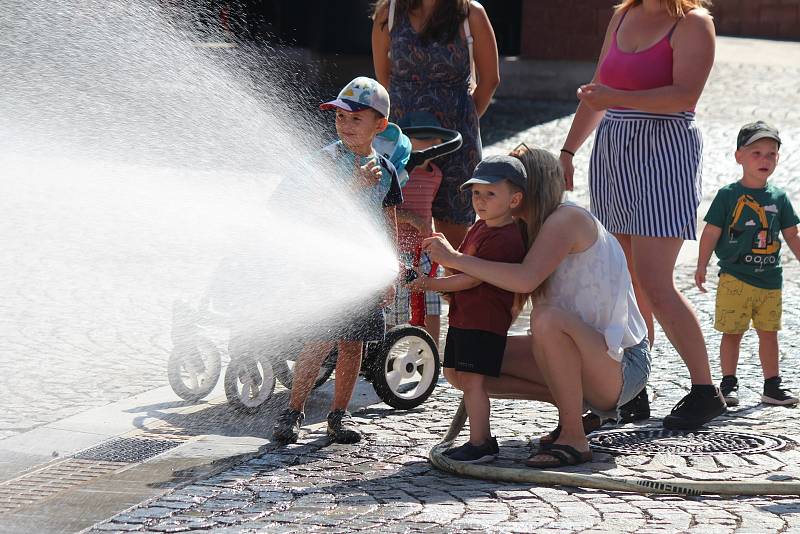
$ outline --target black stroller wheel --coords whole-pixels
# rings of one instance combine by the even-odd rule
[[[210,393],[214,388],[219,378],[221,370],[221,354],[213,342],[199,335],[191,343],[174,346],[167,363],[168,378],[171,388],[181,398],[188,401],[199,401]]]
[[[441,367],[438,351],[433,340],[427,332],[417,327],[405,325],[394,328],[387,333],[384,342],[377,347],[377,354],[373,365],[372,382],[378,396],[388,405],[400,409],[412,409],[423,403],[432,393],[437,383]]]
[[[262,354],[256,355],[248,353],[232,358],[226,370],[224,379],[225,393],[229,403],[238,410],[250,413],[257,411],[273,394],[275,386],[275,377],[271,363],[268,357]]]

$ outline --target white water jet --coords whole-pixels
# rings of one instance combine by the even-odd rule
[[[220,52],[198,46],[197,38],[153,0],[41,0],[5,0],[0,7],[0,203],[0,295],[0,365],[5,376],[24,376],[29,384],[50,384],[31,394],[28,386],[9,381],[3,404],[8,414],[6,427],[27,419],[29,402],[56,402],[67,391],[73,404],[55,409],[37,424],[165,382],[164,362],[168,351],[171,304],[177,299],[197,300],[207,293],[215,272],[236,257],[238,271],[227,277],[233,308],[247,322],[280,339],[370,297],[392,283],[397,261],[378,214],[365,209],[312,155],[331,139],[321,139],[317,111],[297,109],[305,96],[283,81],[292,78],[275,55],[260,76],[245,75],[239,52]],[[300,184],[297,198],[277,202],[269,197],[280,180]]]

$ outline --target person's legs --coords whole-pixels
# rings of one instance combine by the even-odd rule
[[[599,409],[610,410],[616,407],[623,384],[621,363],[608,356],[604,337],[575,315],[552,307],[535,307],[532,313],[533,335],[537,341],[536,360],[545,377],[549,389],[558,408],[562,429],[555,443],[572,447],[581,452],[589,450],[581,418],[584,398]],[[543,453],[546,460],[553,457]]]
[[[720,361],[721,371],[723,376],[735,376],[738,364],[741,340],[744,333],[722,333],[720,344]]]
[[[295,364],[289,403],[289,408],[303,413],[305,403],[313,387],[319,372],[322,363],[333,347],[333,342],[327,342],[318,341],[306,343],[301,351]]]
[[[778,333],[775,331],[765,331],[756,329],[759,339],[759,354],[763,375],[765,380],[779,375],[779,364]]]
[[[631,244],[634,268],[642,288],[652,307],[655,318],[659,321],[669,340],[688,368],[692,385],[691,391],[677,404],[663,422],[665,428],[678,429],[692,429],[703,425],[726,411],[726,404],[719,390],[713,385],[705,342],[698,320],[691,306],[675,286],[673,277],[675,263],[683,241],[679,238],[667,238],[632,236]]]
[[[534,357],[533,346],[533,337],[529,335],[514,335],[507,338],[502,364],[500,377],[485,377],[484,382],[488,394],[518,396],[553,404],[555,403],[537,362]]]
[[[332,403],[332,410],[346,410],[351,398],[355,384],[359,375],[363,349],[363,341],[348,341],[342,340],[338,342],[338,355],[335,372],[334,397]]]
[[[437,348],[438,349],[440,345],[440,339],[441,323],[439,315],[426,315],[425,320],[425,329],[432,337]]]
[[[322,363],[333,347],[333,342],[314,341],[306,343],[300,353],[296,362],[288,407],[279,414],[273,427],[273,440],[280,443],[288,443],[297,441],[304,418],[304,405],[314,385]]]
[[[659,322],[668,338],[685,363],[689,371],[692,383],[698,385],[711,385],[712,381],[705,341],[697,318],[691,306],[675,286],[673,277],[675,262],[684,240],[677,238],[664,238],[640,236],[632,236],[631,241],[634,268],[636,275],[656,318]]]
[[[469,224],[460,224],[449,222],[439,219],[434,219],[434,225],[435,231],[443,234],[447,240],[454,248],[458,248],[465,236],[470,226]]]
[[[630,273],[638,307],[646,323],[648,334],[648,338],[651,348],[654,343],[654,320],[652,308],[647,297],[640,284],[633,263],[633,255],[631,245],[631,236],[627,234],[613,234],[620,244],[625,254],[627,266]]]
[[[484,380],[485,376],[477,373],[462,372],[458,372],[459,376],[458,381],[464,394],[463,397],[469,421],[470,431],[470,437],[469,442],[475,445],[479,445],[484,443],[490,438],[490,401],[485,389]]]

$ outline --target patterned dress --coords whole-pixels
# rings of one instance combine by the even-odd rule
[[[460,191],[459,187],[470,178],[475,167],[481,159],[481,146],[478,117],[470,92],[470,56],[467,42],[461,37],[450,43],[425,42],[412,26],[407,14],[398,12],[390,34],[391,75],[390,80],[391,121],[396,122],[409,112],[424,111],[434,114],[443,127],[461,132],[463,144],[459,150],[436,161],[443,173],[443,180],[433,204],[433,218],[452,223],[470,225],[474,222],[475,216],[469,195]]]

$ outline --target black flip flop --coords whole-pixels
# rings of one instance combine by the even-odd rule
[[[582,421],[584,433],[588,435],[590,433],[602,427],[606,422],[592,412],[588,412],[582,416]],[[546,449],[550,448],[560,435],[561,429],[561,425],[558,425],[555,429],[539,438],[539,447],[546,450]]]
[[[577,465],[591,461],[593,456],[591,450],[583,452],[579,451],[572,446],[560,444],[552,444],[546,449],[540,449],[537,451],[526,460],[526,465],[535,468],[553,468],[571,466]],[[534,458],[541,455],[548,456],[553,460],[535,461]]]

